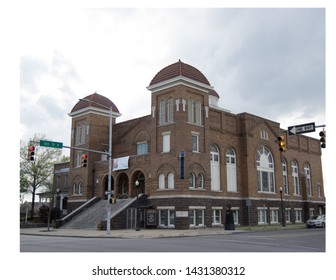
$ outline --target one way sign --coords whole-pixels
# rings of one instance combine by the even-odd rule
[[[311,123],[309,123],[298,125],[288,127],[288,131],[289,135],[294,135],[306,133],[315,132],[315,123],[313,122]]]

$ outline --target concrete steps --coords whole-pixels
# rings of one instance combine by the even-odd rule
[[[76,216],[71,220],[62,226],[62,228],[67,229],[97,229],[98,223],[102,221],[106,221],[107,211],[107,200],[101,200],[90,207],[81,213]],[[118,199],[116,204],[111,204],[110,211],[110,217],[112,218],[126,208],[135,201],[136,198],[131,198],[127,199]]]

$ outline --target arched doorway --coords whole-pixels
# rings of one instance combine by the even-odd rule
[[[129,180],[127,174],[123,173],[119,175],[118,178],[117,198],[127,198],[129,195]]]

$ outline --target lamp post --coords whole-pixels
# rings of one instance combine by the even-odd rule
[[[283,202],[283,195],[282,197],[283,192],[283,188],[281,186],[279,189],[281,201],[281,211],[282,215],[281,213],[282,217],[282,227],[285,227],[286,226],[285,221],[285,214]]]
[[[134,230],[139,231],[140,231],[139,218],[139,199],[138,194],[139,196],[139,190],[140,184],[138,180],[136,180],[135,183],[137,197],[136,210],[136,229]]]
[[[108,191],[107,189],[108,194],[107,201],[107,213],[106,217],[107,221],[107,234],[110,235],[111,220],[110,219],[110,205],[112,186],[112,179],[111,181],[112,171],[112,117],[113,119],[112,111],[112,107],[108,107],[94,101],[92,101],[88,99],[80,99],[78,100],[84,101],[98,105],[109,110],[109,138],[108,159]]]

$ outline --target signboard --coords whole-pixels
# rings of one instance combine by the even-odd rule
[[[309,123],[298,125],[288,127],[288,131],[289,135],[294,135],[306,133],[315,132],[315,123],[313,122],[311,123]]]
[[[113,171],[128,169],[129,156],[125,156],[127,157],[124,157],[113,159]]]
[[[176,216],[177,218],[184,217],[189,217],[189,212],[187,211],[176,211]]]
[[[56,142],[45,140],[40,140],[40,146],[54,148],[63,148],[63,143],[61,142]]]
[[[147,213],[147,226],[156,226],[157,218],[157,214],[156,210],[148,210]]]

